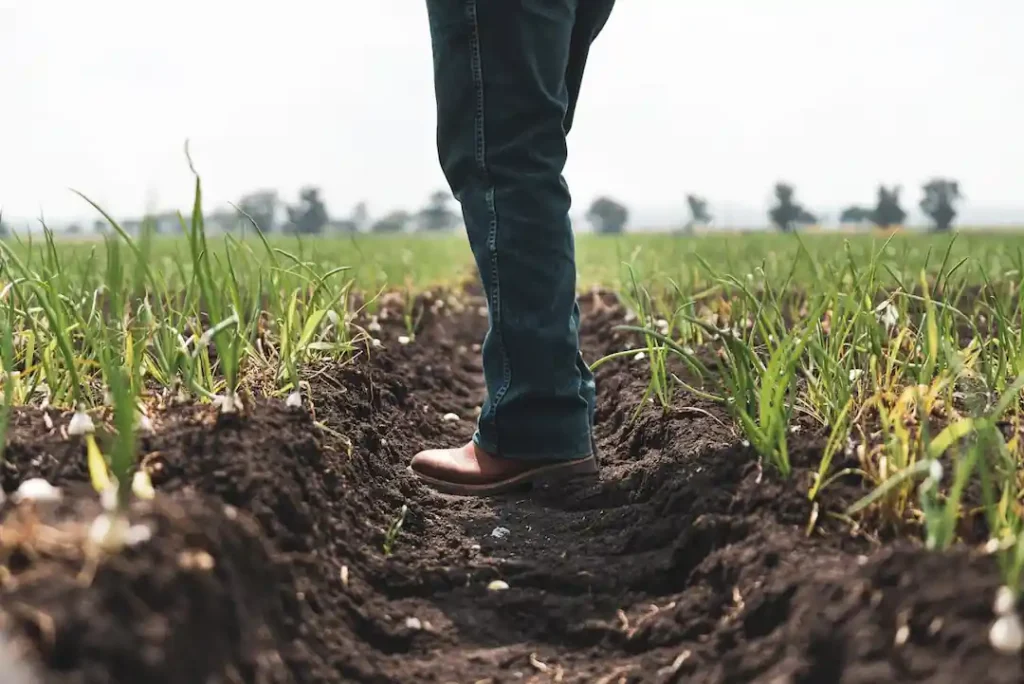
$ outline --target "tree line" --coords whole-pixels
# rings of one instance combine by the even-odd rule
[[[873,225],[882,228],[893,228],[903,226],[908,214],[901,205],[901,187],[880,185],[873,206],[851,205],[842,210],[839,217],[840,224]],[[919,208],[930,220],[933,231],[950,231],[957,215],[955,206],[962,197],[960,186],[956,180],[935,177],[923,185]],[[819,223],[820,219],[797,200],[795,188],[790,183],[780,182],[774,186],[775,203],[769,208],[767,216],[771,225],[783,233]],[[603,196],[596,199],[589,207],[586,218],[598,233],[619,233],[625,230],[629,217],[628,207],[609,197]],[[684,232],[692,232],[697,226],[709,226],[713,221],[706,198],[690,193],[686,198],[690,214],[689,220],[680,228]]]
[[[247,222],[255,222],[262,231],[270,233],[277,232],[301,234],[319,234],[327,232],[353,232],[396,233],[414,230],[425,232],[440,232],[454,229],[460,223],[460,215],[452,209],[452,199],[451,193],[439,190],[432,193],[423,207],[416,211],[395,210],[375,219],[371,218],[365,202],[360,202],[344,217],[332,219],[317,187],[307,187],[300,190],[298,203],[291,205],[283,203],[277,192],[272,190],[263,190],[251,193],[242,198],[237,206]]]
[[[360,202],[344,216],[331,216],[319,188],[307,185],[298,192],[298,202],[290,203],[284,201],[278,191],[266,189],[250,192],[228,207],[220,207],[204,214],[204,223],[212,231],[231,232],[252,230],[253,222],[263,233],[278,233],[310,235],[364,231],[379,233],[396,233],[409,231],[440,232],[453,229],[460,224],[461,216],[452,209],[453,198],[450,193],[438,190],[430,195],[423,207],[415,211],[395,210],[375,218],[371,217],[365,202]],[[121,221],[121,227],[130,233],[139,233],[145,223],[157,233],[181,233],[181,220],[176,212],[162,212]],[[63,229],[66,234],[77,234],[86,232],[81,224],[73,223]],[[104,220],[96,220],[91,227],[94,233],[104,233],[109,228]],[[0,237],[7,232],[0,220]]]
[[[358,203],[346,216],[332,218],[317,186],[301,188],[296,204],[288,204],[276,190],[260,190],[246,194],[231,208],[216,209],[205,217],[208,224],[225,232],[244,230],[253,222],[265,233],[317,234],[366,232],[389,234],[413,231],[435,233],[451,230],[461,225],[461,216],[453,207],[453,197],[448,191],[434,191],[417,211],[395,210],[376,218],[370,216],[365,202]],[[879,185],[873,205],[849,205],[839,215],[840,224],[872,225],[885,228],[902,227],[908,214],[901,205],[901,187]],[[923,185],[919,208],[930,220],[934,231],[950,231],[957,214],[956,205],[962,197],[959,183],[952,179],[934,178]],[[797,200],[795,187],[789,183],[779,182],[774,187],[775,201],[766,214],[770,224],[780,231],[788,232],[819,223],[820,219]],[[594,200],[584,216],[596,233],[613,234],[625,231],[630,215],[627,206],[608,196],[601,196]],[[689,219],[679,227],[685,233],[713,224],[714,220],[707,199],[691,193],[686,196]],[[176,213],[169,212],[139,220],[125,220],[124,227],[131,232],[137,232],[145,219],[159,232],[180,232],[180,224]],[[81,233],[84,229],[78,223],[66,227],[67,234]],[[95,221],[93,231],[100,233],[107,229],[104,221]],[[0,238],[10,231],[0,214]]]

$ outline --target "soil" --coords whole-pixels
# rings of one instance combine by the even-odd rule
[[[98,552],[88,543],[88,526],[100,511],[87,483],[83,444],[60,433],[70,416],[28,408],[16,411],[0,476],[7,499],[0,511],[0,678],[3,682],[92,683],[530,682],[875,683],[887,682],[1004,683],[1024,681],[1024,659],[996,653],[987,642],[999,576],[994,557],[969,548],[933,554],[909,536],[878,542],[856,534],[833,516],[864,489],[847,481],[827,490],[816,513],[806,497],[808,472],[824,445],[824,431],[808,423],[792,440],[795,474],[786,482],[761,465],[717,405],[680,392],[669,411],[642,402],[646,366],[627,357],[598,369],[600,403],[595,427],[603,464],[600,480],[486,500],[440,495],[418,483],[406,470],[409,457],[422,447],[455,444],[469,437],[482,391],[478,346],[487,327],[481,301],[470,294],[437,306],[428,296],[415,340],[403,346],[404,324],[397,312],[381,318],[383,347],[341,365],[309,369],[307,406],[291,410],[278,400],[255,399],[240,416],[219,416],[208,406],[174,406],[154,417],[155,431],[139,448],[158,493],[155,501],[135,503],[131,519],[153,531],[151,539],[114,554]],[[613,330],[625,314],[610,295],[583,296],[585,353],[590,360],[630,345],[629,334]],[[15,503],[12,493],[29,477],[44,477],[64,488],[59,504]],[[389,545],[387,532],[400,519],[401,527]],[[508,584],[502,591],[487,589],[494,579]]]

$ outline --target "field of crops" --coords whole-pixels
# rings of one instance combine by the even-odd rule
[[[0,242],[0,351],[5,409],[0,424],[0,676],[3,682],[260,682],[792,682],[1019,682],[1024,677],[1019,595],[1024,568],[1023,235],[977,231],[954,236],[776,235],[579,237],[583,351],[597,374],[601,478],[494,499],[464,499],[433,493],[407,473],[408,458],[423,447],[453,445],[470,436],[483,392],[479,351],[488,318],[462,237],[206,238],[198,203],[186,213],[184,237],[128,236],[114,224],[102,242]]]

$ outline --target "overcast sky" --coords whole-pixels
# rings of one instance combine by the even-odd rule
[[[188,206],[191,187],[182,145],[188,137],[212,207],[260,186],[278,187],[290,200],[304,183],[321,185],[331,214],[342,215],[362,199],[376,215],[398,207],[413,209],[445,182],[438,169],[429,38],[424,0],[248,2],[221,0],[154,2],[121,0],[0,0],[0,203],[8,217],[92,216],[66,188],[77,187],[120,215]],[[766,207],[773,182],[782,178],[796,184],[799,198],[813,208],[872,201],[877,182],[902,183],[908,207],[917,203],[920,183],[936,173],[960,178],[972,207],[1024,207],[1024,0],[620,0],[590,59],[570,148],[567,177],[579,211],[598,193],[609,193],[642,212],[683,211],[685,192],[705,194],[714,205]]]

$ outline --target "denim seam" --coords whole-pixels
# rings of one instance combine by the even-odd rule
[[[492,331],[496,337],[498,351],[501,355],[503,371],[502,384],[491,398],[489,410],[490,418],[495,418],[498,407],[506,393],[511,381],[511,370],[501,331],[500,289],[497,244],[498,219],[495,202],[494,189],[490,182],[486,161],[484,102],[484,93],[479,29],[477,11],[477,0],[466,0],[466,13],[471,26],[471,66],[476,98],[476,107],[474,125],[476,163],[486,188],[485,196],[489,221],[487,244],[490,261],[491,286],[488,293],[492,322]],[[500,452],[500,441],[495,427],[495,445]]]

